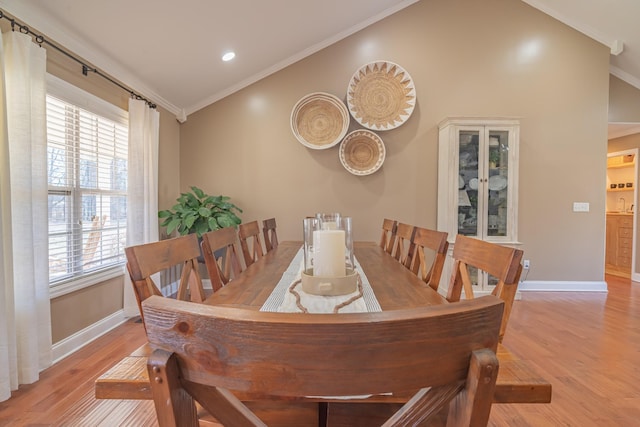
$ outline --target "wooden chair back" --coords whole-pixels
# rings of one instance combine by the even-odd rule
[[[263,256],[264,256],[264,251],[261,243],[259,226],[257,221],[251,221],[253,222],[239,224],[238,234],[246,267],[248,267]]]
[[[125,253],[127,260],[127,269],[131,279],[143,322],[144,323],[141,302],[153,295],[162,296],[162,293],[151,277],[155,274],[176,266],[181,265],[182,269],[178,290],[176,298],[180,300],[190,300],[196,302],[202,302],[205,298],[202,282],[198,270],[198,263],[197,258],[201,255],[197,237],[194,233],[178,237],[125,248]]]
[[[382,234],[380,243],[380,247],[384,249],[387,253],[391,254],[393,250],[393,245],[395,240],[395,236],[397,224],[397,221],[385,218],[383,221],[382,230]]]
[[[212,231],[203,234],[201,246],[205,262],[214,292],[220,289],[231,280],[241,274],[242,270],[235,244],[237,239],[237,233],[235,228],[231,227],[224,228]],[[216,258],[216,252],[219,252],[220,256]]]
[[[512,308],[522,268],[521,262],[523,255],[522,250],[500,245],[466,236],[457,235],[452,255],[454,262],[448,290],[447,300],[452,301],[459,301],[463,289],[468,300],[474,298],[473,290],[468,267],[474,267],[487,273],[497,278],[498,282],[493,290],[492,294],[502,299],[506,303],[500,331],[500,342],[504,336]]]
[[[398,223],[396,230],[395,243],[394,241],[392,256],[401,263],[406,266],[407,264],[407,258],[409,265],[413,256],[414,250],[412,241],[415,227],[411,225],[403,223]]]
[[[448,249],[448,233],[429,229],[421,227],[416,227],[413,237],[414,253],[412,258],[407,258],[411,265],[404,264],[409,268],[434,290],[438,289],[446,258]],[[428,255],[426,251],[430,252]]]
[[[278,247],[278,241],[276,229],[276,221],[274,217],[269,219],[263,220],[263,232],[266,251],[268,252]]]
[[[194,399],[224,426],[265,426],[235,395],[287,400],[305,396],[344,396],[395,393],[414,396],[386,422],[385,426],[425,425],[430,416],[448,413],[449,426],[485,426],[488,422],[498,369],[497,349],[503,302],[492,295],[460,303],[385,312],[342,315],[321,315],[270,313],[226,307],[204,305],[152,297],[143,302],[143,310],[148,321],[148,339],[154,351],[147,362],[153,397],[160,426],[198,426]]]

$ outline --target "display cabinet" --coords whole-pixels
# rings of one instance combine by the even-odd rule
[[[489,118],[449,118],[439,124],[438,193],[437,224],[438,230],[448,232],[451,251],[455,244],[455,235],[460,234],[506,245],[517,245],[518,154],[519,142],[519,121],[515,119]],[[481,272],[477,272],[476,283],[480,291],[490,291],[497,281]]]

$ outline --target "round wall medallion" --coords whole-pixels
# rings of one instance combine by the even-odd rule
[[[395,128],[403,124],[411,115],[414,109],[416,101],[416,91],[413,81],[408,72],[398,65],[387,61],[376,61],[363,66],[353,74],[347,90],[347,104],[350,112],[357,122],[368,129],[377,130],[387,130]]]
[[[326,149],[337,145],[347,133],[350,120],[349,113],[343,101],[331,94],[319,92],[307,95],[298,101],[291,112],[291,127],[293,133],[300,143],[312,149]]]
[[[344,139],[340,145],[339,157],[342,164],[351,174],[362,176],[371,174],[378,170],[382,165],[385,159],[386,152],[384,144],[381,138],[371,130],[361,129],[349,133]]]

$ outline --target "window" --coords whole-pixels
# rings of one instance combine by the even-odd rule
[[[124,262],[124,248],[126,244],[128,121],[126,112],[56,78],[48,75],[47,105],[48,229],[50,286],[67,282],[120,265]]]

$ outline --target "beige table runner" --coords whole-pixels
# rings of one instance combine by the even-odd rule
[[[260,311],[271,312],[304,312],[300,307],[304,307],[308,313],[333,313],[335,308],[339,306],[338,313],[377,312],[382,311],[368,280],[356,258],[356,269],[360,276],[362,292],[361,297],[359,290],[351,294],[339,296],[321,296],[309,294],[303,291],[299,281],[304,262],[303,249],[300,248],[293,260],[272,292],[263,305]],[[356,298],[351,302],[345,305],[351,298]],[[298,303],[296,294],[301,298]]]

